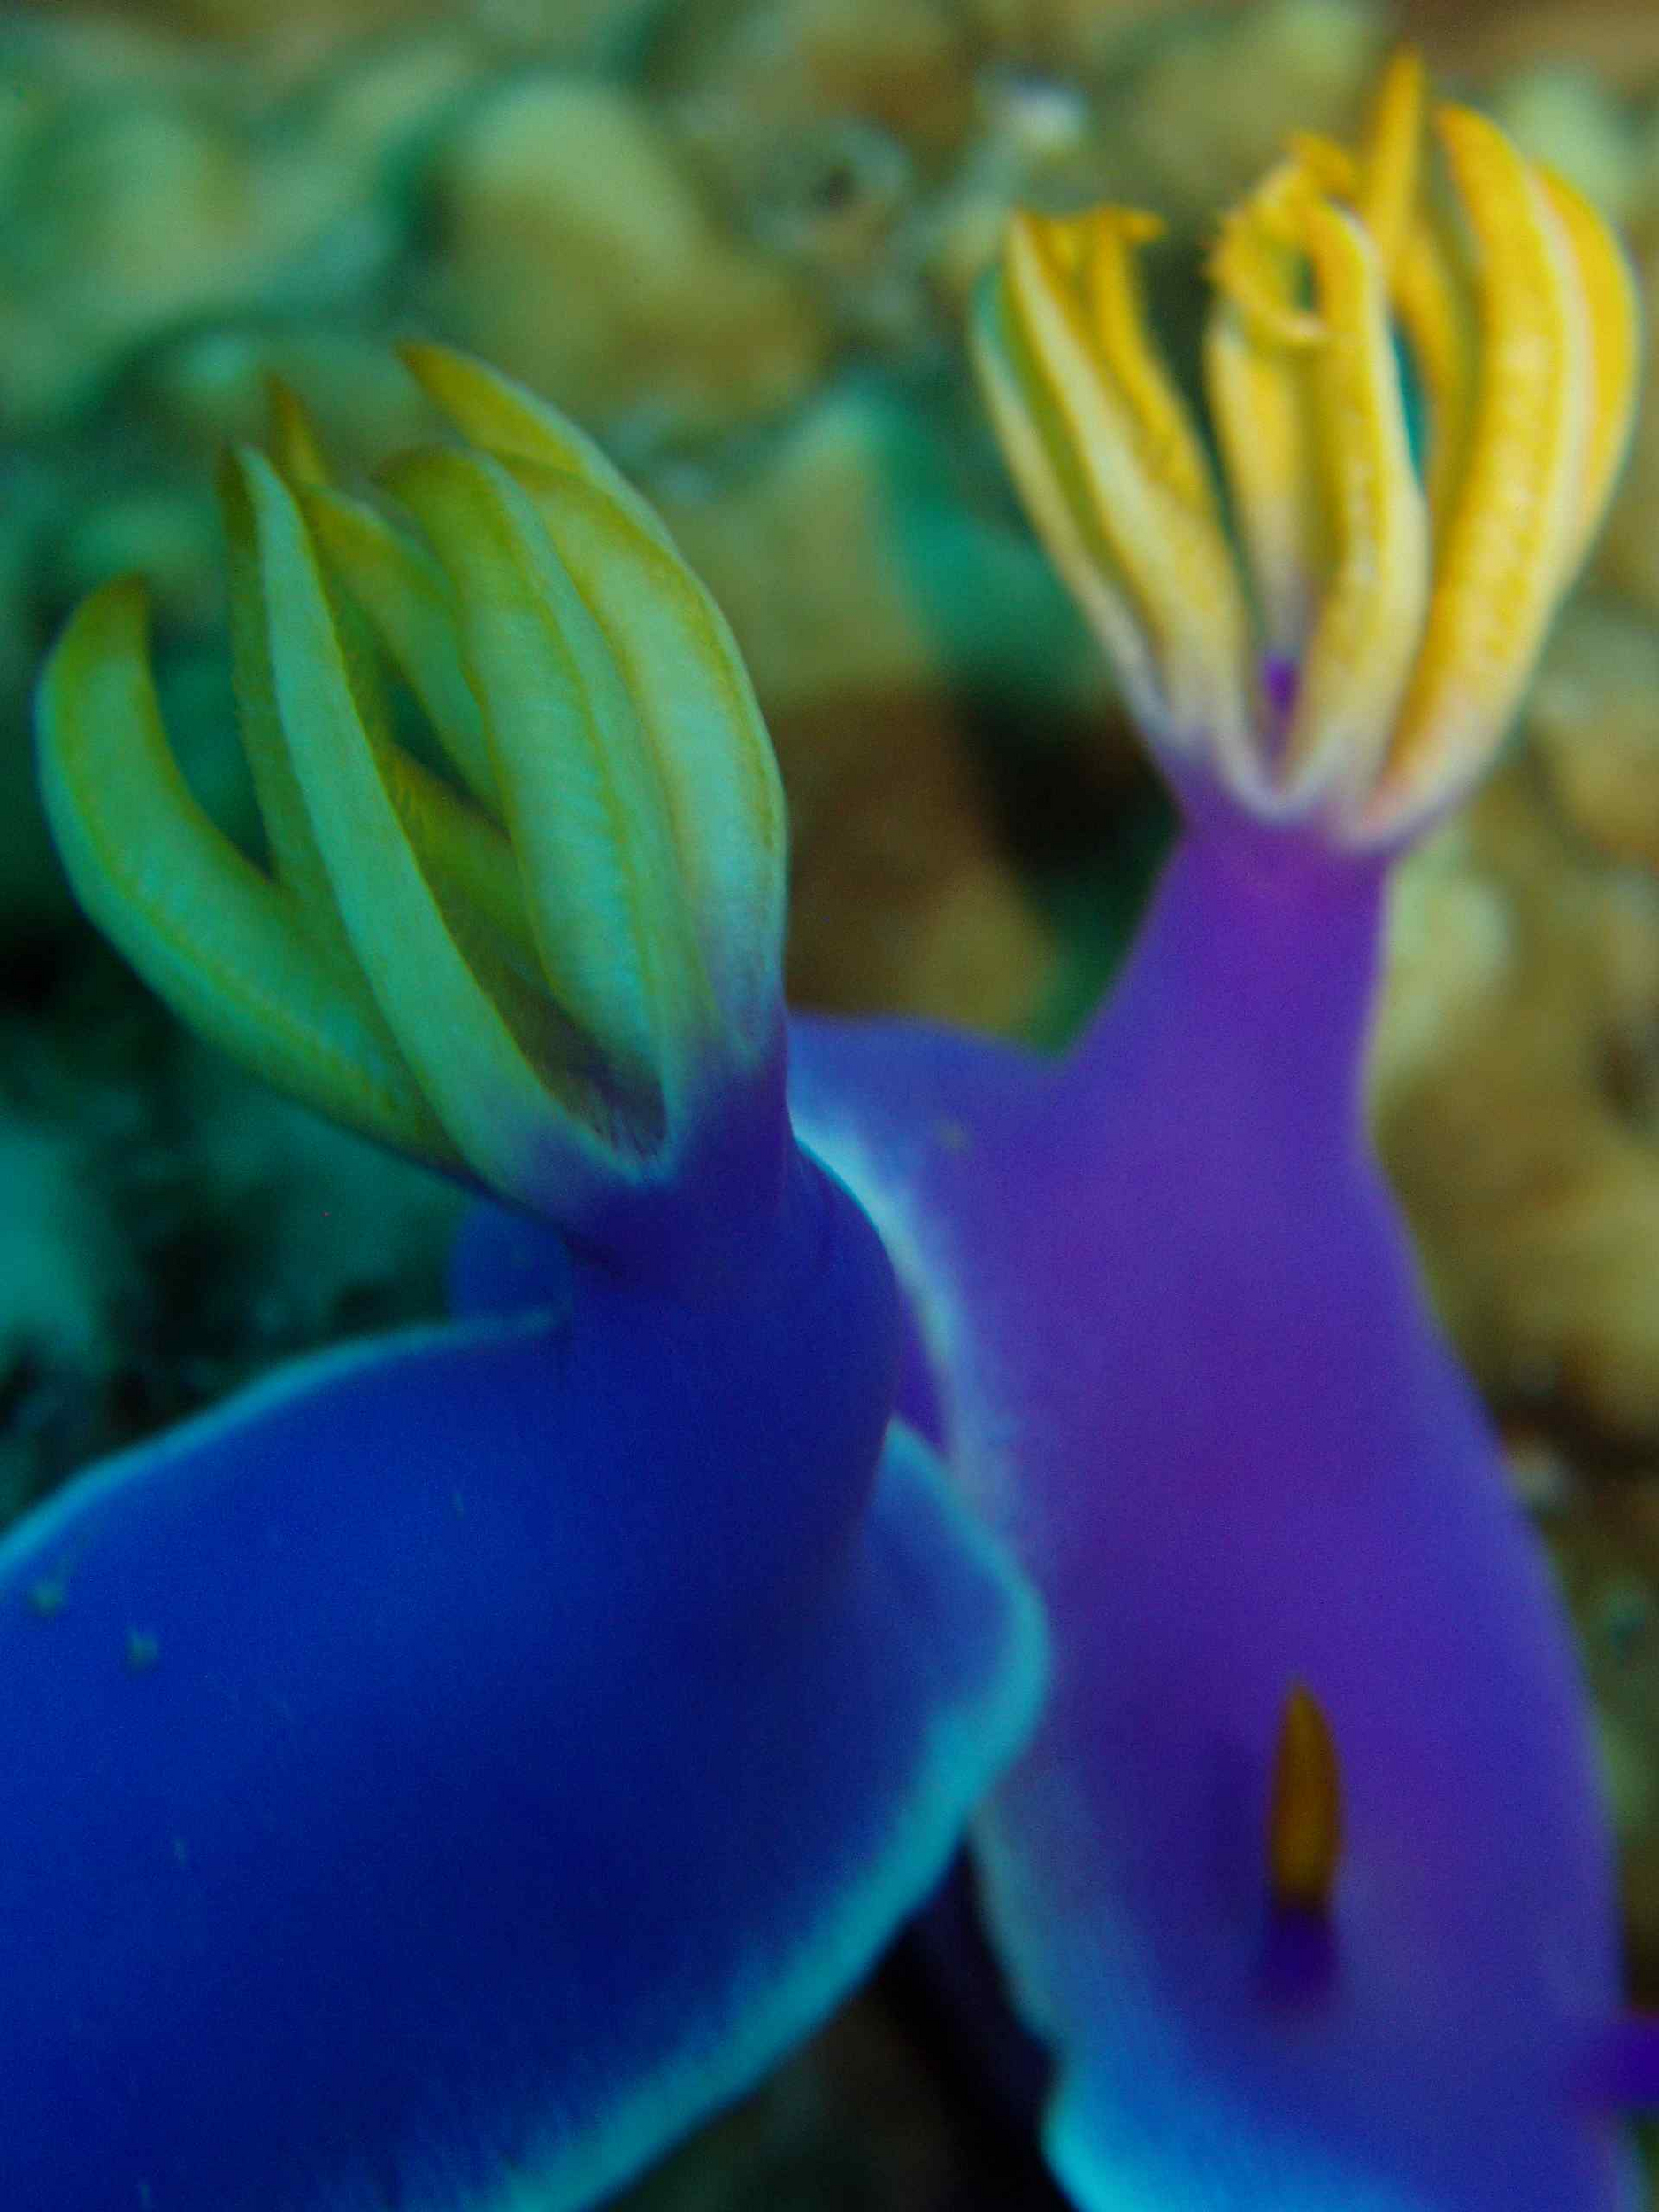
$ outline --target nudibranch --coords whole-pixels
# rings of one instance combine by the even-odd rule
[[[247,861],[198,812],[170,757],[148,667],[142,589],[115,582],[74,616],[42,680],[41,770],[54,830],[82,901],[185,1018],[299,1097],[489,1194],[458,1256],[454,1322],[312,1358],[72,1484],[0,1547],[0,2203],[39,2212],[561,2212],[608,2194],[695,2119],[749,2085],[849,1986],[949,1860],[972,1806],[1016,1748],[1041,1697],[1044,1643],[1035,1601],[892,1409],[900,1338],[892,1272],[869,1222],[790,1132],[780,985],[785,826],[775,764],[733,640],[653,513],[569,423],[478,363],[422,347],[411,365],[461,436],[389,469],[394,512],[338,488],[303,413],[281,403],[274,459],[241,453],[223,475],[234,666],[269,867]],[[395,734],[391,670],[426,713],[452,773],[425,765]]]
[[[1426,115],[1418,66],[1392,64],[1362,147],[1298,143],[1220,230],[1203,365],[1226,509],[1200,432],[1148,335],[1134,265],[1153,219],[1115,206],[1066,219],[1019,214],[978,308],[977,358],[1000,440],[1032,518],[1103,644],[1180,810],[1182,832],[1110,1002],[1057,1064],[922,1027],[800,1025],[792,1068],[797,1124],[864,1195],[899,1265],[917,1343],[910,1405],[1044,1595],[1055,1681],[1036,1738],[977,1824],[982,1909],[1019,2015],[1053,2055],[1044,2145],[1061,2184],[1084,2212],[1611,2212],[1635,2186],[1617,2107],[1659,2090],[1659,2038],[1622,2016],[1612,1855],[1585,1692],[1547,1565],[1509,1490],[1491,1430],[1434,1323],[1363,1127],[1362,1072],[1391,864],[1480,775],[1512,715],[1549,618],[1597,522],[1624,442],[1637,357],[1637,307],[1621,251],[1580,196],[1462,107]]]

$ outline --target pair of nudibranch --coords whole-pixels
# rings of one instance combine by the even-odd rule
[[[651,511],[569,423],[485,367],[428,346],[410,365],[460,437],[390,467],[382,507],[336,487],[297,408],[224,473],[234,672],[269,866],[247,864],[198,813],[170,760],[147,667],[140,590],[114,583],[74,617],[42,684],[42,776],[65,862],[92,914],[187,1018],[303,1100],[488,1193],[457,1256],[453,1322],[311,1360],[86,1477],[12,1532],[0,1556],[0,2203],[45,2212],[562,2212],[599,2199],[764,2070],[854,1983],[970,1832],[987,1930],[1018,2014],[1054,2057],[1045,2148],[1084,2212],[1614,2212],[1636,2187],[1618,2108],[1659,2090],[1655,2039],[1622,2015],[1611,1846],[1570,1634],[1479,1409],[1434,1327],[1363,1128],[1360,1075],[1390,863],[1490,758],[1606,497],[1629,417],[1638,319],[1622,257],[1594,212],[1472,112],[1441,110],[1431,165],[1416,65],[1400,61],[1360,151],[1299,144],[1223,230],[1205,365],[1233,523],[1136,301],[1136,213],[1017,219],[978,328],[982,377],[1017,480],[1179,798],[1186,827],[1112,1002],[1060,1061],[906,1022],[787,1022],[780,992],[785,822],[770,748],[729,632]],[[426,713],[449,772],[424,767],[393,734],[388,663]]]

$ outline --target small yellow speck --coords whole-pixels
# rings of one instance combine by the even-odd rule
[[[1283,1708],[1275,1758],[1268,1845],[1270,1890],[1279,1905],[1316,1913],[1328,1908],[1340,1863],[1342,1840],[1342,1792],[1339,1759],[1330,1722],[1320,1702],[1300,1682],[1292,1686]]]
[[[126,1652],[127,1663],[129,1671],[137,1673],[150,1671],[157,1663],[159,1649],[158,1638],[148,1632],[131,1630],[127,1636]]]
[[[934,1121],[933,1133],[936,1141],[946,1150],[961,1153],[970,1148],[972,1141],[971,1130],[958,1118],[945,1117]]]
[[[63,1609],[66,1602],[66,1587],[60,1578],[46,1578],[34,1584],[28,1591],[28,1603],[38,1618],[45,1619],[52,1617]]]

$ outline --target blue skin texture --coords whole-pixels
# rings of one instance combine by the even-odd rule
[[[772,1256],[713,1284],[644,1287],[565,1254],[546,1227],[488,1208],[465,1243],[457,1324],[306,1361],[168,1437],[93,1471],[13,1532],[0,1555],[0,1940],[8,1999],[0,2014],[0,2203],[48,2212],[343,2212],[583,2205],[610,2192],[696,2119],[751,2084],[849,1988],[945,1866],[970,1808],[1030,1717],[1041,1663],[1031,1605],[947,1495],[926,1448],[887,1418],[894,1359],[892,1285],[875,1237],[835,1181],[798,1153]]]

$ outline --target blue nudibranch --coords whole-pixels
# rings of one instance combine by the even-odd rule
[[[982,303],[978,357],[1014,475],[1177,792],[1186,828],[1112,1001],[1061,1062],[902,1022],[793,1024],[779,1003],[782,818],[767,741],[726,628],[649,511],[568,424],[480,365],[426,347],[411,362],[465,441],[389,472],[403,521],[336,488],[299,411],[280,409],[275,463],[243,455],[225,475],[235,672],[271,867],[243,863],[196,814],[165,748],[133,586],[109,587],[73,621],[42,686],[42,775],[64,856],[91,912],[186,1016],[303,1098],[488,1193],[461,1247],[454,1325],[317,1360],[84,1479],[0,1548],[2,2200],[54,2212],[563,2212],[602,2196],[819,2016],[936,1874],[972,1813],[987,1924],[1019,2012],[1055,2057],[1046,2148],[1080,2212],[1617,2212],[1636,2189],[1618,2110],[1659,2091],[1659,2036],[1621,2015],[1611,1847],[1569,1632],[1479,1409],[1435,1328],[1363,1129],[1360,1077],[1391,864],[1477,777],[1497,744],[1618,465],[1635,374],[1637,308],[1620,251],[1586,204],[1465,110],[1437,114],[1446,183],[1431,185],[1418,69],[1391,67],[1363,150],[1302,142],[1223,228],[1205,368],[1243,565],[1235,565],[1202,443],[1145,332],[1132,262],[1147,216],[1019,217]],[[390,735],[379,656],[422,703],[454,769],[434,776]],[[1418,476],[1402,355],[1427,426]]]
[[[729,634],[654,518],[570,426],[474,363],[428,348],[411,365],[471,442],[411,457],[389,479],[418,531],[334,488],[298,410],[283,407],[279,466],[250,453],[227,465],[224,486],[237,689],[269,845],[269,874],[243,861],[196,811],[169,757],[146,664],[141,593],[118,582],[70,624],[42,688],[42,771],[53,823],[81,897],[150,979],[194,1022],[326,1111],[493,1192],[457,1259],[456,1324],[315,1359],[86,1478],[13,1532],[0,1553],[0,2204],[44,2212],[564,2212],[610,2193],[686,2127],[754,2081],[849,1987],[935,1880],[1035,1709],[1043,1660],[1035,1605],[891,1412],[899,1312],[886,1255],[845,1190],[792,1141],[782,1094],[782,805],[769,745]],[[454,763],[454,783],[426,771],[388,733],[373,641],[397,661]]]
[[[1480,773],[1509,721],[1549,616],[1597,521],[1624,443],[1635,368],[1637,309],[1621,253],[1586,203],[1467,110],[1435,116],[1446,186],[1429,176],[1419,69],[1405,57],[1389,69],[1363,152],[1301,143],[1222,229],[1204,369],[1244,564],[1235,568],[1201,440],[1145,334],[1131,254],[1152,226],[1131,211],[1017,219],[977,326],[980,372],[1012,470],[1036,524],[1106,646],[1184,817],[1183,833],[1110,1002],[1057,1066],[935,1032],[817,1027],[796,1041],[798,1118],[888,1233],[933,1368],[938,1440],[971,1498],[1039,1583],[1055,1643],[1055,1681],[1035,1743],[982,1811],[977,1844],[986,1913],[1020,2011],[1057,2062],[1044,2139],[1059,2179],[1084,2212],[1614,2212],[1637,2186],[1615,2106],[1659,2088],[1652,2032],[1621,2020],[1614,1870],[1587,1710],[1565,1619],[1480,1411],[1425,1310],[1406,1240],[1364,1136],[1361,1076],[1389,864]],[[1425,482],[1413,465],[1400,344],[1427,419]]]

